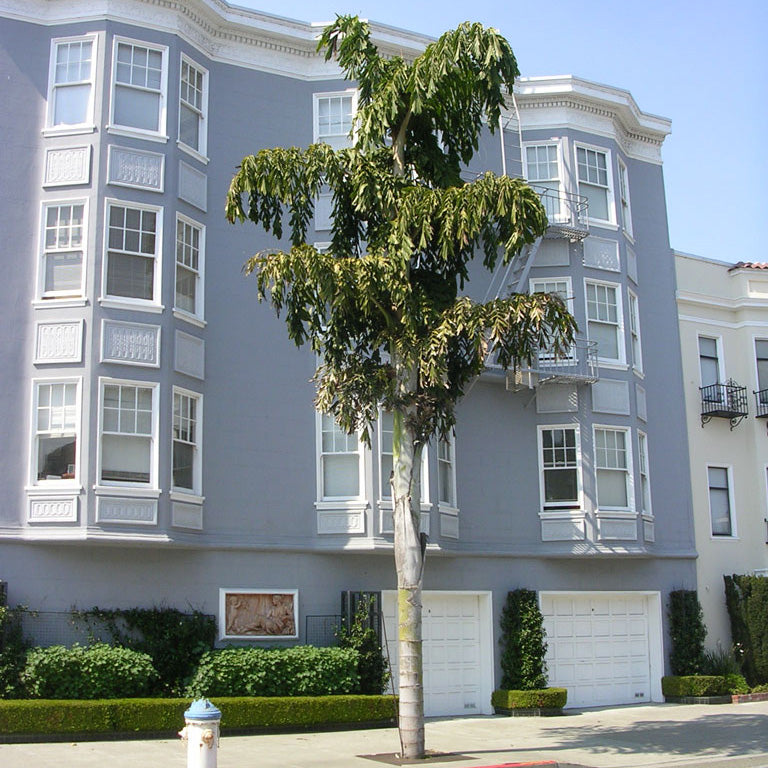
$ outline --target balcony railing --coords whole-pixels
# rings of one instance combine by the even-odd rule
[[[589,231],[587,220],[588,206],[586,197],[575,194],[568,193],[542,185],[531,184],[531,186],[539,195],[548,217],[549,226],[545,238],[567,238],[571,240],[581,240],[588,235]]]
[[[599,378],[599,373],[597,356],[598,342],[582,338],[576,338],[566,353],[556,354],[549,350],[543,349],[539,350],[531,365],[523,370],[536,374],[539,384],[552,383],[595,383]]]
[[[763,389],[758,391],[753,391],[755,398],[756,412],[755,414],[756,418],[764,418],[768,419],[768,389]]]
[[[701,396],[701,416],[702,426],[715,417],[729,419],[731,430],[748,415],[748,404],[746,387],[740,386],[731,379],[724,383],[717,383],[700,388]]]

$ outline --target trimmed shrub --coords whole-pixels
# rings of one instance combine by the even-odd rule
[[[492,692],[491,705],[499,709],[561,709],[565,706],[567,699],[567,689],[553,687],[534,690],[513,690],[499,689]]]
[[[701,675],[679,676],[666,676],[662,678],[662,691],[665,697],[695,697],[720,696],[738,693],[746,693],[750,689],[742,675],[727,674],[729,675]]]
[[[739,649],[743,651],[741,669],[750,684],[755,685],[768,682],[768,578],[761,576],[733,575],[724,577],[725,585],[726,603],[730,619],[732,639]]]
[[[764,684],[759,684],[750,688],[750,693],[768,693],[768,683],[762,683]]]
[[[138,732],[156,733],[178,731],[184,724],[183,714],[192,702],[188,699],[159,699],[118,699],[94,701],[46,700],[0,701],[0,732],[7,735],[32,734],[107,734]],[[214,702],[222,711],[222,730],[240,729],[297,728],[346,723],[388,723],[393,721],[397,702],[390,696],[334,696],[329,697],[273,698],[235,698],[217,697]]]
[[[351,648],[317,648],[310,646],[297,646],[284,649],[272,649],[235,647],[205,653],[187,690],[187,695],[195,697],[236,696],[314,696],[348,694],[358,692],[360,683],[358,671],[359,654]]]
[[[29,695],[33,698],[82,699],[107,699],[145,696],[151,692],[158,678],[158,674],[149,656],[129,649],[112,647],[102,643],[87,647],[76,645],[69,649],[62,646],[32,649],[28,653],[22,680]]]
[[[358,671],[360,680],[359,693],[375,695],[383,693],[389,680],[389,674],[377,633],[371,625],[371,600],[363,600],[358,605],[351,626],[342,628],[339,634],[339,647],[344,648],[351,648],[359,654]]]
[[[502,676],[501,685],[504,690],[533,690],[544,689],[547,683],[545,655],[547,648],[543,619],[538,603],[536,592],[521,588],[508,593],[506,604],[502,610],[501,621],[501,636],[499,641],[502,646],[501,660]]]
[[[695,591],[681,589],[670,592],[668,606],[669,631],[671,644],[669,660],[672,673],[676,676],[694,675],[702,671],[704,660],[704,641],[707,634],[703,619],[703,612]]]

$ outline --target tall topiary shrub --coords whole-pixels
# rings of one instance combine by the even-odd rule
[[[502,610],[500,643],[502,647],[501,663],[502,671],[501,688],[509,690],[532,690],[546,687],[547,683],[545,655],[547,648],[543,619],[538,603],[536,592],[521,588],[508,593],[506,604]]]
[[[741,660],[742,672],[751,686],[768,682],[768,578],[763,576],[733,575],[724,577],[725,583],[726,604],[730,618],[732,639],[741,652]]]
[[[376,631],[372,625],[372,608],[370,600],[362,600],[358,605],[353,618],[349,626],[344,626],[339,633],[339,647],[344,648],[351,648],[359,654],[358,671],[360,678],[360,687],[359,692],[363,694],[378,695],[383,693],[389,679],[389,674],[379,638]]]
[[[680,676],[699,674],[702,670],[704,661],[704,643],[707,632],[703,619],[703,612],[695,590],[680,589],[670,592],[668,606],[669,631],[671,644],[670,657],[670,667],[673,675]]]

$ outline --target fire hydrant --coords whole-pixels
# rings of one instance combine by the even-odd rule
[[[205,698],[193,702],[184,714],[185,720],[185,727],[179,732],[179,736],[187,743],[187,768],[217,768],[217,753],[219,738],[219,726],[222,712]]]

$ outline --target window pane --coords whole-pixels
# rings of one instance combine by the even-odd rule
[[[173,446],[173,486],[181,488],[190,489],[194,489],[193,478],[194,446],[185,442],[174,441]]]
[[[160,94],[152,91],[142,91],[116,84],[114,96],[115,101],[114,108],[114,123],[118,125],[152,131],[159,131],[159,114],[161,99]]]
[[[109,253],[107,277],[107,291],[108,295],[153,300],[154,271],[154,259],[126,254]]]
[[[90,96],[91,84],[77,84],[79,85],[61,86],[56,89],[54,95],[53,125],[77,125],[85,122],[87,115],[87,109]]]
[[[588,333],[590,341],[597,341],[598,345],[598,357],[606,359],[619,359],[619,354],[618,335],[616,326],[590,321],[588,324]]]
[[[359,461],[357,455],[324,455],[323,460],[323,488],[325,497],[355,497],[359,495]]]
[[[196,150],[199,150],[199,142],[200,124],[199,115],[183,103],[180,106],[179,140],[188,146]]]
[[[82,281],[82,252],[74,253],[52,253],[47,255],[45,260],[44,292],[65,292],[73,294],[80,292]]]
[[[38,457],[37,476],[38,480],[53,479],[70,479],[74,477],[75,469],[75,454],[76,440],[75,436],[53,437],[40,436],[38,443]]]
[[[617,470],[597,469],[598,503],[599,507],[620,507],[624,508],[628,506],[626,472],[622,470]]]
[[[578,498],[577,469],[548,469],[544,471],[545,502],[571,502],[576,503]]]
[[[102,435],[102,466],[101,479],[105,481],[114,481],[150,483],[151,442],[150,437],[118,435]]]

